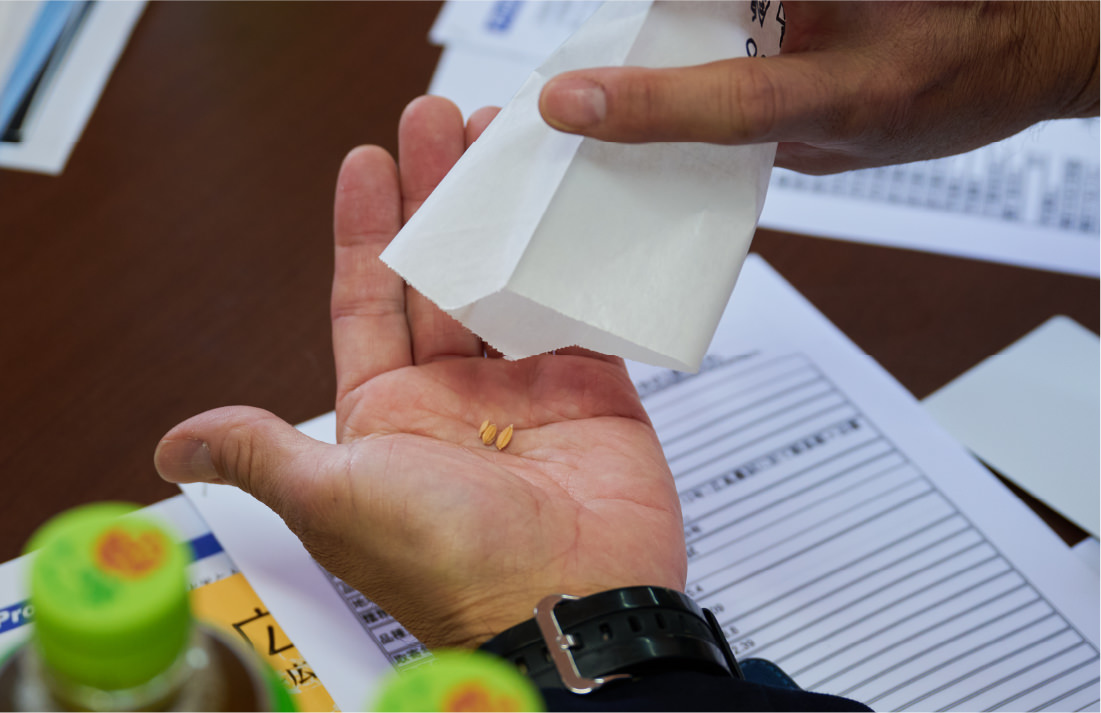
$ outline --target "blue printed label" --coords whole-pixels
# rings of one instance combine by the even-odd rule
[[[4,608],[0,610],[0,634],[19,627],[25,624],[30,623],[33,619],[33,606],[27,600]]]

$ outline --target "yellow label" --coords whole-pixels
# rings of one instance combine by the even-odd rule
[[[297,710],[304,711],[339,711],[335,703],[314,672],[286,635],[242,574],[238,573],[231,576],[192,590],[191,599],[195,616],[229,633],[247,643],[279,674],[291,695]]]

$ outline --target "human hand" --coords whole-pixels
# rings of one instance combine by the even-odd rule
[[[622,360],[573,349],[513,362],[485,356],[483,342],[410,288],[377,257],[493,115],[478,111],[465,129],[459,111],[446,100],[428,96],[410,104],[399,126],[400,173],[392,158],[379,147],[361,147],[349,153],[339,175],[335,204],[335,272],[332,296],[332,324],[338,386],[336,405],[339,445],[319,444],[269,412],[233,406],[198,415],[169,430],[159,445],[154,460],[161,477],[174,482],[225,482],[246,490],[278,512],[318,562],[375,601],[429,646],[473,646],[530,617],[537,601],[551,592],[583,595],[621,586],[648,584],[684,590],[686,559],[679,503],[663,452]],[[515,428],[511,443],[501,451],[480,441],[477,430],[484,419]]]
[[[783,3],[787,25],[780,56],[730,59],[693,67],[667,69],[611,68],[577,70],[553,77],[542,90],[539,109],[547,123],[560,130],[616,142],[693,141],[732,144],[779,141],[775,165],[816,174],[935,158],[967,151],[1011,135],[1043,119],[1098,115],[1098,3],[962,2],[788,2]]]

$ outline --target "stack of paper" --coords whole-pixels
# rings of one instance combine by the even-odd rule
[[[20,43],[13,42],[9,45],[7,62],[10,66],[5,82],[0,88],[0,140],[7,142],[21,142],[26,127],[41,104],[42,99],[65,58],[85,19],[92,4],[89,0],[58,0],[35,6],[21,3],[4,5],[0,12],[13,15],[30,15],[33,10],[37,12]],[[5,68],[0,62],[0,72]],[[18,52],[12,52],[16,47],[20,48]]]
[[[0,166],[55,174],[61,171],[86,122],[143,7],[144,2],[97,3],[91,0],[36,0],[27,2],[0,3]]]

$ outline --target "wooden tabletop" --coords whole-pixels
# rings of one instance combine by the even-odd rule
[[[438,3],[150,3],[62,176],[51,177],[0,170],[0,302],[4,310],[0,352],[0,393],[4,410],[0,427],[0,561],[15,557],[33,528],[61,509],[97,499],[123,499],[147,504],[179,493],[155,475],[151,455],[160,436],[178,421],[209,408],[232,404],[258,405],[295,424],[331,410],[335,383],[328,320],[333,185],[344,153],[358,144],[375,143],[395,152],[397,120],[406,103],[426,90],[440,52],[426,40]],[[1065,314],[1098,331],[1098,281],[896,249],[880,248],[760,230],[753,247],[846,333],[920,399],[1055,314]],[[1044,513],[1070,543],[1082,534],[1051,513]]]

